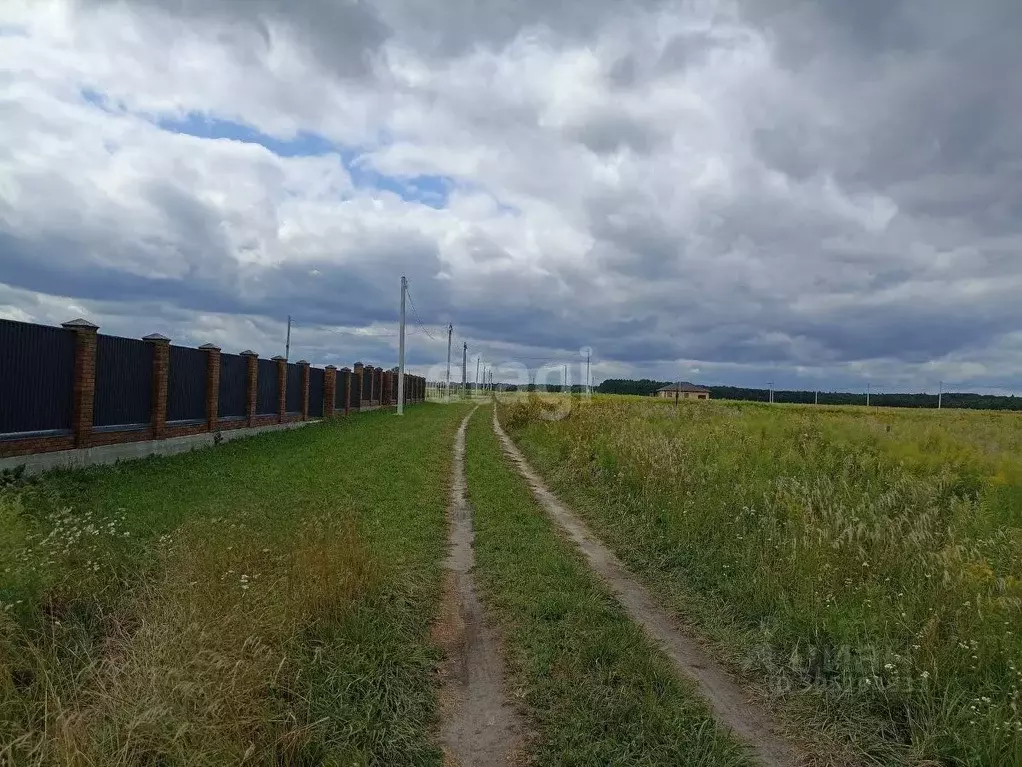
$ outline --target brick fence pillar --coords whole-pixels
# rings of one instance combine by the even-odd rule
[[[287,363],[287,359],[281,355],[277,355],[271,359],[277,363],[278,383],[278,422],[283,422],[286,412]]]
[[[325,367],[324,376],[323,407],[323,415],[324,419],[328,419],[334,415],[334,410],[336,397],[337,375],[337,368],[331,364]]]
[[[98,326],[80,318],[61,324],[66,329],[76,333],[73,389],[72,426],[75,447],[82,448],[89,446],[92,434],[94,410],[97,336]]]
[[[153,351],[152,396],[150,421],[154,439],[163,439],[166,426],[168,388],[169,380],[169,338],[157,333],[144,336],[143,340],[151,344]]]
[[[308,419],[309,410],[310,378],[310,362],[303,360],[299,360],[296,364],[300,367],[302,392],[301,403],[301,417],[303,421]]]
[[[207,353],[206,403],[206,410],[207,430],[213,432],[217,430],[218,425],[220,367],[220,357],[221,349],[213,343],[202,344],[199,349]]]
[[[350,414],[351,406],[353,374],[350,368],[345,367],[340,370],[341,384],[343,387],[342,391],[344,392],[343,411],[345,415]]]
[[[247,388],[246,405],[247,425],[251,428],[254,424],[256,411],[258,387],[258,354],[251,350],[242,351],[240,356],[245,357],[247,361]]]
[[[349,389],[349,405],[350,409],[361,409],[361,404],[364,399],[364,364],[360,361],[355,363],[352,374]]]

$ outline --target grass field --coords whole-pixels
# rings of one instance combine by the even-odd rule
[[[464,408],[412,407],[401,421],[384,411],[231,443],[191,454],[47,476],[36,483],[10,483],[0,494],[0,764],[123,765],[267,765],[438,764],[434,675],[437,655],[428,635],[440,592],[451,440]]]
[[[719,728],[692,690],[676,678],[668,662],[632,623],[570,544],[558,535],[524,483],[505,461],[491,426],[491,409],[477,411],[468,429],[467,476],[476,529],[476,576],[505,636],[505,653],[512,671],[510,684],[528,711],[536,735],[530,745],[535,764],[614,765],[681,765],[722,767],[751,764],[727,733]]]
[[[808,723],[817,737],[878,764],[923,764],[928,759],[959,765],[1022,765],[1022,713],[1019,709],[1022,655],[1022,417],[1014,414],[766,406],[741,403],[658,403],[640,399],[606,397],[575,408],[561,421],[542,420],[535,399],[503,406],[502,418],[532,461],[618,553],[656,589],[663,601],[703,629],[727,658],[777,700],[793,724]]]

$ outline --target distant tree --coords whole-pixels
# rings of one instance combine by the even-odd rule
[[[980,394],[961,392],[944,392],[941,407],[963,409],[1007,410],[1017,411],[1022,409],[1022,397]],[[938,399],[936,394],[914,393],[873,393],[869,404],[884,407],[923,408],[936,408]],[[597,393],[648,396],[669,383],[645,379],[606,379],[597,388]],[[707,386],[713,399],[769,402],[769,390],[730,386]],[[819,391],[819,405],[865,405],[865,392],[829,392]],[[774,401],[778,403],[814,404],[816,391],[794,390],[774,390]]]
[[[638,380],[624,379],[605,379],[596,389],[597,393],[614,394],[624,394],[648,396],[670,383],[645,379]]]

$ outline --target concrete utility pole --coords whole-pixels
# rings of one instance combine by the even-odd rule
[[[450,377],[451,355],[451,349],[453,330],[453,325],[449,322],[448,333],[447,362],[445,389],[445,398],[448,402],[450,399]]]
[[[591,395],[590,374],[591,351],[587,351],[586,370],[586,392],[587,396]]]
[[[768,382],[769,390],[769,395],[768,400],[771,405],[774,401],[774,395],[773,388],[774,384],[773,380]]]
[[[562,392],[567,390],[567,385],[568,375],[567,370],[568,366],[565,364],[563,367],[562,388]]]
[[[476,372],[474,380],[474,393],[477,394],[479,390],[480,368],[481,355],[477,355],[477,361]]]
[[[870,404],[870,385],[871,384],[867,383],[866,400],[866,406],[868,407]]]
[[[467,342],[463,342],[463,373],[460,398],[466,397],[467,385]]]
[[[288,314],[287,326],[286,345],[285,356],[285,360],[289,360],[290,341],[291,333],[292,318]]]
[[[817,389],[815,393],[814,404],[816,405],[820,404],[819,403],[819,392]]]
[[[942,380],[939,384],[938,403],[938,410],[942,408],[942,395],[943,383]]]
[[[397,403],[397,415],[403,415],[404,409],[404,379],[405,357],[405,333],[407,281],[403,274],[401,280],[400,313],[399,348],[399,361]]]

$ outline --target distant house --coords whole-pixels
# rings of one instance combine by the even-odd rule
[[[710,395],[709,390],[687,382],[678,382],[660,388],[652,395],[657,398],[674,399],[689,399],[704,400],[709,399]]]

